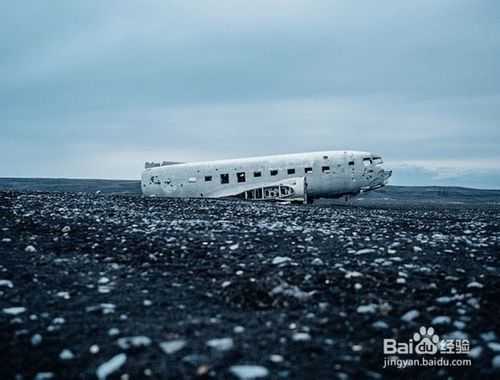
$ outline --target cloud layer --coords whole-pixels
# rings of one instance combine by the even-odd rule
[[[500,187],[500,92],[500,34],[499,3],[493,2],[448,1],[390,2],[308,1],[207,1],[194,4],[178,1],[123,1],[71,3],[57,0],[47,4],[1,3],[0,12],[8,16],[0,28],[0,62],[1,159],[0,176],[56,176],[116,178],[138,178],[144,160],[198,160],[325,149],[353,149],[379,152],[395,170],[394,184],[448,184],[482,187]]]

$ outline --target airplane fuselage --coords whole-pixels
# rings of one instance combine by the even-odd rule
[[[319,152],[278,155],[202,162],[173,164],[146,168],[142,175],[142,193],[147,196],[156,196],[190,198],[206,198],[239,197],[246,199],[299,199],[304,200],[316,198],[335,198],[347,195],[354,195],[384,186],[392,172],[383,170],[381,157],[367,152],[349,151],[325,151]]]

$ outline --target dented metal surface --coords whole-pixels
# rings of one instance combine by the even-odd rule
[[[177,163],[169,162],[165,164],[147,163],[141,179],[142,194],[149,196],[192,198],[209,198],[236,197],[253,200],[275,200],[282,199],[309,202],[316,198],[334,198],[355,196],[360,193],[380,188],[387,184],[392,172],[384,169],[381,156],[367,152],[351,151],[327,151],[319,152],[292,154],[190,163]]]

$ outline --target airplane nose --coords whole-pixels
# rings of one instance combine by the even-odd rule
[[[382,168],[380,168],[376,173],[374,177],[367,186],[361,188],[361,191],[367,191],[379,189],[387,184],[389,179],[392,175],[392,170],[386,170]]]
[[[392,170],[382,170],[382,172],[381,174],[384,181],[384,184],[388,184],[387,183],[389,179],[392,175]]]

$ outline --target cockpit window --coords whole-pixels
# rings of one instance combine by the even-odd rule
[[[368,166],[372,164],[372,159],[368,157],[369,158],[363,158],[363,162],[364,166]]]
[[[373,157],[373,163],[376,165],[381,165],[383,162],[382,158],[380,157]]]

